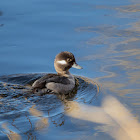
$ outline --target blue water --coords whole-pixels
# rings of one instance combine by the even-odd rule
[[[33,73],[56,73],[53,65],[55,56],[55,55],[62,51],[71,51],[75,56],[78,64],[82,66],[83,70],[71,69],[70,72],[78,76],[86,77],[93,80],[100,88],[100,93],[97,99],[92,102],[91,105],[100,106],[105,95],[112,95],[123,104],[129,108],[134,116],[137,116],[138,120],[140,120],[140,94],[139,84],[140,72],[140,37],[140,28],[140,2],[137,0],[125,0],[121,1],[111,0],[107,1],[103,0],[58,0],[30,0],[26,1],[20,0],[5,0],[0,2],[0,76],[10,77],[11,74],[20,74],[24,75]],[[46,110],[42,110],[42,104],[39,109],[39,104],[37,101],[39,97],[35,97],[29,99],[30,103],[18,97],[16,101],[8,98],[9,106],[14,102],[16,104],[20,103],[22,104],[19,108],[14,106],[10,111],[7,118],[0,115],[1,124],[0,131],[0,139],[8,139],[12,138],[23,139],[62,139],[66,140],[73,139],[90,139],[107,140],[115,139],[110,133],[96,129],[100,126],[100,124],[71,118],[64,114],[59,116],[58,110],[53,110],[53,114],[58,114],[49,120]],[[39,118],[28,110],[33,110],[32,106],[36,100],[37,109],[35,112],[43,112],[42,118],[48,118],[48,125],[39,131],[37,131],[35,125]],[[4,93],[5,89],[1,89],[0,94],[5,94],[6,98],[0,98],[0,106],[4,116],[7,116],[8,108],[4,109],[4,105],[10,93]],[[59,121],[59,118],[64,124],[57,126],[53,121]],[[60,104],[60,110],[61,114],[64,106]],[[21,102],[25,102],[25,111],[22,107],[23,103]],[[10,130],[16,134],[14,135],[10,135]],[[86,90],[87,94],[91,92],[90,89]],[[57,105],[61,102],[55,100]],[[27,127],[30,131],[25,131]],[[84,98],[89,99],[86,95]],[[48,96],[48,100],[52,98]],[[79,99],[77,103],[81,103]],[[19,112],[20,108],[22,108],[21,112]],[[17,116],[21,113],[21,117]],[[81,97],[79,92],[78,96]]]
[[[96,51],[104,50],[104,46],[97,46],[94,50],[93,46],[89,48],[85,43],[89,38],[98,36],[98,33],[81,33],[76,31],[79,27],[96,26],[110,24],[113,26],[123,24],[124,21],[115,17],[109,17],[110,12],[112,15],[116,13],[116,11],[112,9],[108,9],[111,3],[92,1],[58,1],[31,1],[25,2],[20,0],[14,1],[9,1],[5,0],[7,1],[1,2],[1,7],[2,15],[0,20],[3,25],[0,30],[1,30],[0,38],[1,38],[0,44],[1,48],[0,53],[2,58],[1,61],[2,65],[5,64],[1,69],[1,74],[6,74],[34,72],[47,72],[54,71],[53,65],[53,61],[56,54],[60,52],[65,50],[73,52],[78,58],[91,54],[96,53]],[[112,6],[115,7],[121,4],[118,2],[112,1]],[[84,69],[81,74],[87,73]],[[105,8],[101,8],[103,4]],[[128,22],[128,18],[125,22]],[[10,71],[6,70],[10,68]],[[76,69],[74,72],[77,73]],[[86,65],[86,63],[83,64]]]

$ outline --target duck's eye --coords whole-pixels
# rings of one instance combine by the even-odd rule
[[[73,60],[71,58],[67,58],[67,62],[71,62]]]

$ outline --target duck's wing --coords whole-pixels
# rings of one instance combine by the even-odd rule
[[[58,83],[65,84],[70,84],[70,82],[67,78],[67,77],[62,76],[55,74],[48,74],[44,76],[34,82],[32,86],[34,88],[40,88],[38,89],[46,88],[45,85],[50,82]]]

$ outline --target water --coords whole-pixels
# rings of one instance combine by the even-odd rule
[[[140,52],[140,23],[139,19],[140,15],[140,2],[137,0],[130,0],[118,1],[112,0],[108,1],[102,0],[101,1],[95,0],[78,0],[74,1],[62,0],[58,1],[54,0],[50,1],[42,0],[28,1],[16,0],[12,1],[6,0],[0,2],[0,74],[1,78],[0,87],[0,139],[61,139],[65,140],[74,139],[78,139],[82,140],[87,139],[109,140],[116,139],[122,140],[123,139],[139,139],[138,131],[139,133],[140,111]],[[51,95],[38,96],[34,95],[26,94],[28,89],[24,85],[31,79],[44,73],[55,72],[53,65],[55,55],[62,51],[69,51],[74,53],[78,64],[85,68],[82,70],[71,69],[70,72],[79,77],[79,86],[76,94],[66,102],[61,101],[58,97]],[[121,118],[123,115],[125,119]],[[70,107],[70,112],[68,111]]]

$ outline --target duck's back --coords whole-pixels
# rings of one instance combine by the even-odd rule
[[[53,91],[57,93],[63,92],[67,93],[65,92],[72,90],[74,88],[75,84],[76,83],[72,81],[73,79],[63,76],[61,76],[57,74],[48,74],[44,76],[34,82],[32,86],[34,90],[35,89],[42,89],[46,88]]]

